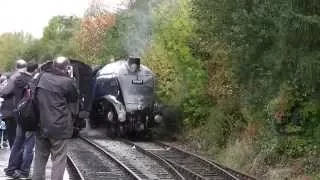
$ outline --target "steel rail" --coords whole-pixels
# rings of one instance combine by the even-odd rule
[[[137,150],[143,154],[144,154],[151,158],[156,160],[159,163],[168,171],[178,180],[185,180],[185,179],[172,165],[165,160],[159,156],[142,148],[143,147],[138,146],[130,141],[126,139],[117,139],[120,141],[131,146],[135,146]]]
[[[236,179],[245,180],[255,180],[257,179],[246,174],[238,172],[232,169],[221,165],[211,160],[208,160],[201,156],[190,152],[186,151],[174,146],[164,143],[165,142],[156,141],[156,143],[164,147],[168,147],[175,150],[175,151],[186,154],[190,156],[192,156],[203,162],[208,164],[221,170],[232,177]]]
[[[175,167],[165,160],[159,156],[142,148],[143,147],[138,146],[130,141],[126,139],[117,139],[120,141],[131,146],[135,146],[136,149],[140,152],[144,154],[153,159],[154,159],[159,163],[169,172],[173,175],[175,179],[180,180],[185,180],[185,178],[177,171]]]
[[[177,169],[185,175],[187,177],[184,179],[197,180],[204,180],[208,179],[190,170],[183,167],[172,161],[167,159],[166,161],[167,161],[171,164]]]
[[[80,170],[78,168],[75,163],[69,155],[67,155],[67,164],[71,171],[72,171],[72,175],[70,176],[75,176],[73,175],[78,176],[73,178],[76,178],[78,180],[85,180],[85,179],[82,174]],[[76,174],[73,174],[74,173]]]
[[[138,176],[140,175],[138,175],[123,163],[118,159],[108,152],[101,147],[101,146],[85,137],[80,136],[78,137],[94,147],[98,150],[106,155],[110,158],[120,166],[126,171],[127,171],[127,173],[135,179],[137,180],[141,180],[143,179]]]
[[[168,159],[163,158],[160,156],[152,152],[151,152],[136,144],[135,143],[125,139],[121,139],[121,141],[133,146],[141,152],[158,161],[160,162],[158,163],[165,163],[165,167],[166,166],[170,167],[170,169],[180,176],[178,177],[182,179],[199,180],[204,180],[208,179],[196,173],[191,171],[192,170],[187,169]],[[168,169],[167,169],[168,171],[170,170]],[[154,143],[153,141],[152,143]]]

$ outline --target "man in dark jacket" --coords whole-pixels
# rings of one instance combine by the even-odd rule
[[[24,178],[29,176],[31,164],[33,159],[33,150],[35,142],[34,132],[27,132],[21,128],[20,124],[18,122],[16,132],[16,137],[13,145],[11,151],[8,166],[5,170],[6,175],[16,178]],[[37,64],[30,62],[32,63],[28,63],[26,72],[21,72],[20,76],[15,79],[13,89],[13,93],[15,101],[16,106],[20,100],[24,97],[25,93],[25,88],[32,79],[34,71],[38,68]]]
[[[9,79],[3,83],[5,83],[5,84],[0,91],[0,96],[5,99],[1,107],[1,114],[2,112],[3,119],[6,123],[7,127],[7,134],[10,147],[11,148],[12,148],[14,141],[16,133],[16,122],[13,117],[13,110],[15,106],[15,98],[13,94],[14,92],[14,83],[17,77],[18,77],[22,74],[21,73],[26,71],[26,65],[27,65],[26,61],[22,60],[18,60],[16,63],[16,71],[10,75]]]
[[[40,111],[39,117],[40,123],[40,129],[36,136],[36,142],[35,159],[32,180],[41,180],[45,179],[45,169],[50,153],[51,155],[53,165],[51,173],[51,180],[62,180],[66,165],[68,139],[72,138],[73,130],[73,118],[72,120],[73,113],[70,106],[78,101],[78,93],[74,80],[68,76],[68,67],[70,67],[70,63],[68,59],[64,57],[58,57],[53,62],[53,67],[51,73],[43,73],[40,78],[36,95],[36,101]]]

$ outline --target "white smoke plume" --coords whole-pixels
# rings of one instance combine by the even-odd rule
[[[151,41],[152,35],[153,17],[152,13],[154,8],[162,1],[160,0],[136,0],[134,6],[132,10],[133,17],[129,18],[133,21],[132,22],[128,22],[127,28],[127,32],[123,40],[123,44],[125,47],[129,56],[141,57],[146,49],[148,45]]]

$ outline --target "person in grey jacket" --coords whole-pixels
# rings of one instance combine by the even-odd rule
[[[68,76],[68,68],[70,65],[70,61],[64,57],[58,57],[53,62],[53,67],[51,72],[44,72],[40,77],[35,98],[39,109],[39,122],[40,127],[39,131],[36,135],[36,147],[32,180],[45,180],[45,169],[50,153],[51,155],[52,163],[51,180],[62,180],[66,165],[68,139],[72,138],[73,130],[73,124],[74,122],[72,118],[73,114],[71,105],[78,101],[78,92],[74,80]]]
[[[11,148],[12,148],[14,141],[16,133],[16,122],[13,117],[13,110],[15,107],[16,103],[16,99],[14,95],[14,88],[15,80],[20,76],[22,72],[26,72],[26,68],[27,64],[26,61],[25,61],[21,59],[16,62],[16,71],[10,75],[10,76],[7,81],[3,82],[6,83],[0,90],[0,96],[5,99],[1,107],[1,111],[3,118],[3,119],[6,123],[7,127],[7,134],[10,147]]]

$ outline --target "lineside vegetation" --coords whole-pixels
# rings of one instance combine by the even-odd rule
[[[17,57],[42,62],[60,54],[79,59],[91,64],[106,64],[111,59],[132,55],[141,56],[143,60],[158,76],[158,95],[163,103],[175,107],[177,112],[171,112],[177,116],[178,110],[182,114],[181,118],[172,118],[167,125],[173,129],[182,129],[183,131],[176,132],[181,140],[188,143],[194,150],[199,151],[231,167],[265,179],[301,179],[309,177],[320,178],[319,164],[320,160],[320,10],[319,0],[267,0],[141,0],[137,0],[126,9],[113,14],[102,10],[93,5],[88,8],[88,12],[83,18],[56,16],[50,20],[41,39],[34,39],[31,35],[23,33],[8,33],[0,35],[0,60],[2,71],[9,70]]]

